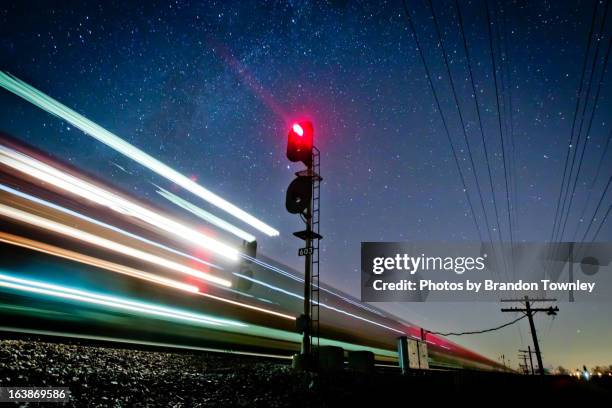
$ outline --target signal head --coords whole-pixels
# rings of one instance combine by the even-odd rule
[[[304,213],[310,204],[312,197],[312,185],[311,178],[302,176],[299,176],[292,181],[287,190],[286,197],[286,208],[288,212],[295,214]]]
[[[312,123],[309,121],[302,121],[293,124],[288,134],[287,157],[290,161],[295,162],[301,161],[308,166],[311,164],[312,159],[313,139],[314,129]]]

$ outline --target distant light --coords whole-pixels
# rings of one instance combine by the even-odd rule
[[[301,137],[302,135],[303,137],[304,132],[303,128],[298,124],[296,123],[297,124],[293,124],[293,131]]]

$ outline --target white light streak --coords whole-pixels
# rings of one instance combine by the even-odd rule
[[[238,259],[239,252],[233,248],[197,231],[109,191],[66,173],[13,149],[0,145],[0,162],[25,174],[62,189],[71,194],[76,195],[111,209],[122,214],[135,217],[164,231],[190,243],[205,248],[234,261]]]
[[[245,254],[240,254],[243,258],[255,263],[274,272],[278,273],[295,281],[304,283],[304,279],[300,277],[286,271],[275,266],[267,263],[259,259],[249,256]],[[385,317],[382,313],[364,304],[360,303],[348,298],[328,289],[321,286],[318,286],[320,290],[321,290],[339,298],[355,306],[380,316]],[[313,285],[316,287],[318,285]]]
[[[232,282],[213,275],[190,268],[183,265],[155,255],[130,247],[115,242],[63,224],[1,204],[0,205],[0,214],[18,221],[39,227],[66,236],[77,239],[102,248],[137,259],[166,268],[170,270],[188,275],[223,286],[230,287]]]
[[[249,309],[269,314],[284,318],[290,320],[294,320],[297,319],[293,316],[274,311],[256,306],[247,304],[240,302],[217,296],[207,293],[199,293],[203,296],[223,302]]]
[[[266,234],[270,236],[278,236],[280,232],[224,199],[198,184],[165,164],[139,149],[54,99],[19,79],[0,70],[0,86],[46,111],[66,121],[101,142],[153,171],[163,177],[182,187],[213,205],[217,207]]]
[[[17,190],[5,185],[0,184],[0,190],[30,201],[75,217],[101,227],[118,233],[127,237],[132,238],[145,243],[197,262],[204,265],[218,269],[223,270],[223,267],[209,262],[199,258],[143,237],[124,230],[115,226],[111,225],[69,209],[42,199]]]
[[[11,236],[0,232],[0,240],[15,245],[84,263],[121,273],[190,292],[195,292],[199,295],[245,308],[269,314],[291,320],[295,320],[295,317],[268,309],[236,301],[206,293],[201,293],[197,287],[161,277],[131,268],[67,250],[21,237]],[[157,243],[88,217],[60,206],[0,184],[0,189],[17,196],[93,223],[142,241],[199,261],[208,265],[208,263]],[[226,289],[243,296],[252,297],[252,295],[227,288]],[[258,300],[271,303],[269,300],[258,298]]]
[[[176,195],[158,186],[158,190],[156,192],[163,197],[174,204],[190,212],[200,218],[244,240],[248,242],[253,242],[256,238],[250,234],[214,215],[198,207]]]
[[[99,268],[118,273],[184,291],[195,293],[199,293],[199,288],[195,286],[146,272],[133,268],[124,265],[118,264],[65,249],[57,247],[44,243],[2,232],[0,232],[0,241],[65,259],[74,261]]]
[[[363,317],[332,306],[327,305],[323,303],[317,303],[322,307],[351,317],[357,319],[386,329],[397,333],[406,334],[402,331],[374,321]],[[305,298],[302,296],[294,293],[275,286],[267,283],[247,276],[239,273],[233,273],[235,275],[268,288],[288,295],[289,296],[297,298],[302,300]],[[312,301],[313,304],[318,302]]]

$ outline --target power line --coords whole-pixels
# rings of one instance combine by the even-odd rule
[[[581,212],[579,218],[579,222],[575,230],[572,240],[575,241],[576,236],[580,228],[580,222],[582,222],[584,216],[592,195],[594,187],[598,178],[600,174],[606,153],[612,138],[612,129],[608,135],[606,142],[602,150],[602,153],[599,160],[595,174],[592,180],[588,189],[588,194]]]
[[[508,97],[507,92],[507,87],[504,79],[508,64],[506,59],[507,55],[507,51],[503,46],[500,35],[500,18],[501,8],[498,1],[495,15],[497,22],[494,26],[495,28],[495,33],[499,51],[500,76],[502,109],[504,122],[504,127],[506,138],[508,137],[509,128],[507,110],[506,98]],[[515,258],[514,253],[514,237],[512,217],[512,207],[510,198],[512,186],[512,161],[508,159],[508,170],[507,177],[504,166],[504,173],[506,177],[506,193],[508,216],[508,222],[511,250],[511,260],[513,276],[515,276],[514,262]],[[502,152],[505,165],[506,159],[504,152],[505,150],[502,142]],[[498,114],[500,111],[498,107]]]
[[[612,41],[609,41],[607,50],[604,58],[603,65],[599,79],[593,107],[590,116],[585,136],[585,140],[583,144],[575,177],[573,181],[571,193],[569,196],[569,204],[567,208],[567,212],[563,219],[563,211],[567,197],[565,197],[560,220],[564,219],[558,240],[562,240],[564,235],[573,202],[575,191],[579,177],[587,145],[589,140],[589,136],[598,105],[601,88],[608,64],[610,53],[612,49]],[[598,41],[590,75],[587,96],[585,103],[585,108],[588,101],[588,95],[590,94],[592,78],[595,71],[599,52],[599,40],[601,37],[606,20],[609,2],[609,0],[606,3],[606,7],[598,35],[597,34]],[[584,107],[580,124],[576,147],[578,148],[585,112]],[[585,239],[596,217],[600,202],[584,235],[583,240]],[[574,165],[577,150],[575,150],[569,177],[568,178],[568,188],[566,194],[569,190],[569,185]],[[608,184],[602,195],[601,199],[605,196],[609,183]],[[559,250],[559,245],[557,251]]]
[[[592,43],[592,36],[597,16],[598,2],[595,2],[587,39],[586,51],[584,57],[581,74],[576,95],[576,101],[569,138],[567,142],[567,148],[562,179],[556,205],[555,214],[553,220],[553,226],[550,239],[551,244],[554,240],[558,222],[559,211],[561,202],[561,198],[564,192],[565,180],[567,172],[570,153],[571,152],[574,132],[577,117],[582,96],[584,80],[590,51]]]
[[[484,128],[480,108],[480,104],[477,93],[475,83],[467,39],[464,28],[463,18],[458,0],[455,0],[455,6],[457,10],[458,20],[463,43],[464,50],[466,57],[469,75],[475,102],[477,116],[484,153],[493,203],[497,224],[500,242],[502,241],[497,202],[493,182],[493,178],[490,165],[489,156],[486,139],[484,133]]]
[[[586,94],[580,117],[580,122],[577,128],[577,134],[575,148],[573,151],[570,169],[567,181],[567,187],[565,191],[561,208],[559,223],[563,223],[562,227],[557,226],[557,238],[560,242],[563,238],[565,227],[573,198],[574,191],[569,195],[570,187],[578,150],[582,136],[582,129],[587,108],[589,104],[589,98],[591,94],[593,79],[595,73],[600,50],[600,41],[605,24],[609,5],[609,0],[607,0],[604,7],[604,11],[599,30],[595,37],[596,41],[595,51],[590,68],[590,72],[586,90]],[[597,107],[597,98],[592,110],[593,116]],[[588,141],[588,133],[583,146],[583,153]],[[569,198],[570,206],[568,206],[566,215],[566,205]],[[577,172],[576,181],[578,175]],[[604,68],[602,75],[605,70]]]
[[[573,182],[571,193],[569,196],[569,202],[560,237],[562,240],[570,213],[578,180],[582,169],[582,165],[584,160],[584,156],[588,142],[590,139],[589,135],[592,127],[593,121],[598,105],[599,97],[604,76],[607,71],[607,67],[611,49],[612,51],[612,42],[610,40],[606,53],[594,101],[594,105],[590,117],[585,136],[585,140],[583,144],[577,169],[576,175]],[[596,70],[594,66],[592,70]]]
[[[596,241],[596,239],[597,239],[601,229],[605,223],[612,209],[612,205],[610,205],[603,218],[593,237],[592,241]]]
[[[431,334],[445,336],[459,336],[464,335],[479,334],[486,333],[498,330],[506,327],[516,323],[527,316],[526,314],[502,325],[487,329],[475,331],[461,332],[456,333],[452,332],[447,333],[427,331],[426,332]]]
[[[594,5],[593,12],[587,37],[586,50],[583,61],[580,79],[576,96],[576,101],[567,146],[566,155],[563,168],[563,173],[559,193],[556,204],[552,230],[550,239],[551,247],[549,250],[549,256],[554,258],[559,250],[560,246],[554,244],[563,216],[566,198],[569,187],[572,171],[568,175],[569,159],[573,147],[572,162],[574,161],[577,145],[573,144],[575,129],[582,98],[590,52],[592,46],[594,29],[595,29],[598,6],[598,0]],[[550,263],[546,267],[546,273],[550,269]],[[566,186],[566,175],[567,177],[567,189]],[[585,101],[585,104],[589,101]]]
[[[458,0],[455,0],[455,7],[457,11],[458,20],[461,34],[464,51],[466,55],[467,66],[475,104],[480,133],[485,159],[491,194],[497,226],[497,230],[500,243],[500,251],[502,251],[501,247],[503,240],[501,234],[500,220],[496,195],[493,183],[493,179],[489,157],[489,154],[486,139],[484,133],[484,127],[482,121],[482,117],[480,109],[480,103],[476,89],[476,88],[468,45],[464,27],[463,18]],[[493,252],[495,250],[493,244],[491,244]]]
[[[474,209],[467,187],[465,180],[454,145],[452,141],[446,120],[442,111],[438,96],[431,78],[430,72],[421,47],[418,38],[408,7],[405,0],[403,0],[402,5],[415,41],[419,55],[423,64],[426,74],[434,99],[442,120],[444,129],[452,152],[453,156],[462,184],[469,206],[479,237],[480,241],[482,241],[482,234],[479,227]]]
[[[477,190],[481,206],[483,211],[488,236],[492,247],[493,247],[490,224],[483,197],[478,175],[474,161],[470,142],[467,133],[464,119],[455,85],[451,72],[447,54],[437,17],[431,0],[427,0],[430,7],[436,32],[438,39],[439,39],[442,52],[444,64],[448,75],[455,104],[457,109],[462,131],[467,148],[467,150],[474,177]],[[501,241],[501,233],[500,235],[500,243]]]
[[[600,198],[590,222],[586,230],[585,231],[583,236],[581,242],[584,242],[593,224],[596,219],[597,214],[605,196],[606,196],[609,187],[612,182],[612,176],[610,176],[605,188],[604,189]]]
[[[518,205],[517,191],[518,187],[516,173],[516,150],[514,128],[514,113],[512,87],[512,78],[510,66],[512,65],[511,52],[508,42],[507,17],[505,5],[503,11],[498,2],[498,8],[503,15],[502,19],[504,51],[507,82],[508,105],[509,117],[510,137],[511,151],[510,168],[509,172],[511,176],[511,188],[513,199],[512,208],[514,215],[514,232],[516,233],[518,221],[517,209]],[[506,3],[502,0],[502,4]]]
[[[501,118],[501,113],[499,101],[499,93],[497,75],[497,69],[494,52],[493,41],[493,36],[491,28],[491,21],[488,0],[484,0],[487,20],[487,25],[489,37],[489,45],[491,56],[495,89],[498,123],[500,136],[502,157],[506,194],[506,198],[508,214],[508,220],[511,244],[513,241],[512,224],[510,218],[510,207],[509,192],[507,171],[505,149]]]

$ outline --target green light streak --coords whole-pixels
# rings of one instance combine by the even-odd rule
[[[160,318],[182,323],[193,324],[219,330],[252,336],[284,341],[299,344],[301,340],[301,334],[257,325],[252,325],[237,321],[215,317],[160,305],[143,302],[121,297],[105,295],[97,293],[39,281],[15,277],[4,273],[0,273],[0,288],[6,289],[54,298],[100,306],[134,314]],[[397,358],[397,353],[393,351],[330,339],[320,338],[320,344],[341,347],[347,350],[361,350],[370,351],[377,355],[386,357]]]

